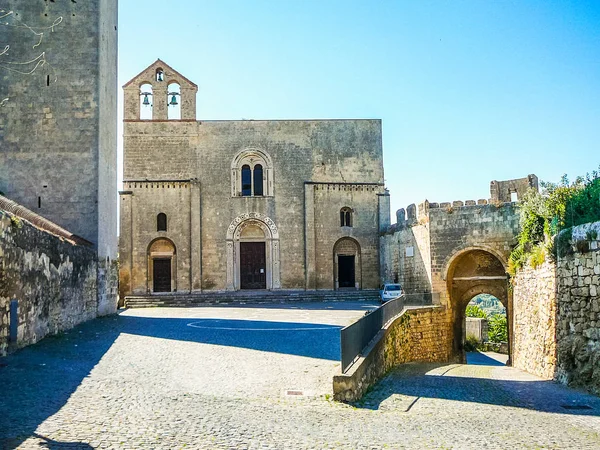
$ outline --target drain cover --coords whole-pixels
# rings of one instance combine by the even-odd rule
[[[569,410],[590,410],[593,408],[588,405],[574,404],[571,404],[567,405],[561,405],[562,408]]]
[[[287,390],[286,393],[286,395],[291,396],[303,396],[303,391],[299,390]]]

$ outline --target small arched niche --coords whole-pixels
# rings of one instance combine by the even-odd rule
[[[179,84],[175,82],[171,82],[168,86],[167,93],[168,120],[181,120],[181,89]]]
[[[140,86],[140,120],[153,120],[153,88],[151,84],[147,83]]]

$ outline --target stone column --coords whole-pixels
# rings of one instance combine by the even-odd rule
[[[231,291],[235,291],[234,278],[234,244],[233,240],[228,240],[226,243],[226,259],[227,263],[226,282],[226,290]]]
[[[271,254],[272,262],[272,289],[281,289],[280,270],[280,253],[279,240],[272,240],[272,250]]]
[[[202,245],[201,212],[201,185],[200,181],[196,179],[191,181],[190,186],[190,209],[191,213],[190,220],[190,286],[191,292],[201,292],[202,288]]]
[[[120,191],[120,225],[119,248],[119,277],[120,281],[119,288],[119,306],[123,306],[125,295],[132,295],[132,271],[133,257],[132,253],[133,249],[132,210],[133,206],[132,201],[133,193],[130,191]]]
[[[305,240],[305,289],[309,290],[313,290],[317,288],[316,283],[316,257],[315,214],[314,184],[305,184],[304,218],[305,224],[304,236]]]

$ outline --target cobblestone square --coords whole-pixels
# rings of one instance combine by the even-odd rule
[[[332,376],[339,367],[339,329],[376,305],[364,303],[336,302],[277,305],[138,309],[91,321],[62,335],[51,337],[0,360],[0,449],[25,448],[246,449],[523,448],[600,448],[600,399],[504,366],[486,355],[479,355],[467,365],[407,364],[392,372],[355,406],[331,402]]]

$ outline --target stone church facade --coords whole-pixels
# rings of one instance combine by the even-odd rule
[[[376,289],[379,283],[379,232],[389,226],[389,196],[384,187],[381,120],[272,120],[196,121],[196,85],[163,62],[158,60],[125,85],[124,138],[124,188],[120,195],[120,296],[172,292],[233,291],[242,289],[295,290]]]

